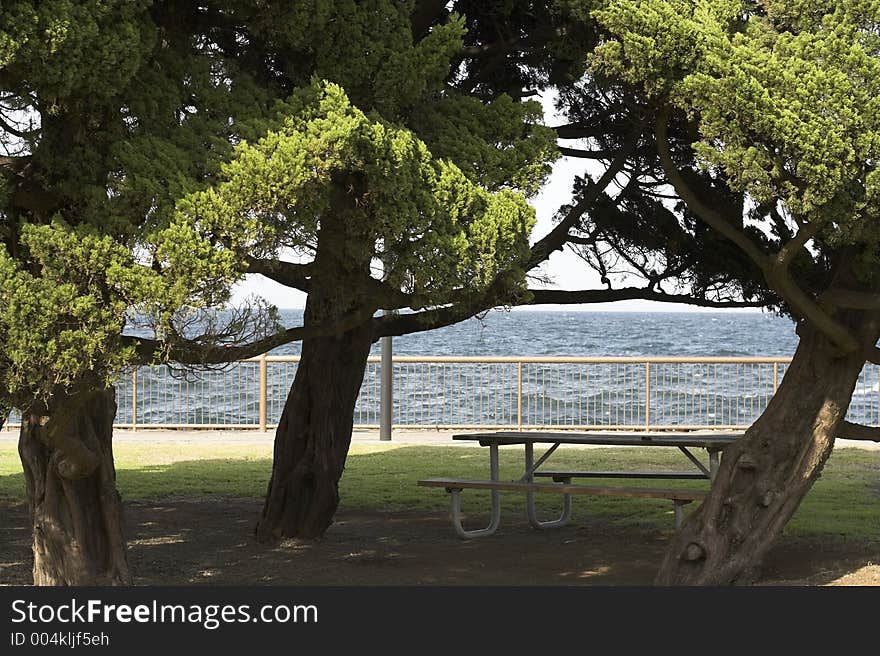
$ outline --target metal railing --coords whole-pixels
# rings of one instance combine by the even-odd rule
[[[763,410],[782,378],[791,359],[774,357],[421,357],[397,356],[393,363],[393,425],[397,428],[426,429],[614,429],[641,430],[740,429],[749,426]],[[164,366],[138,367],[125,374],[117,385],[117,426],[129,428],[187,428],[268,429],[277,425],[300,358],[294,356],[263,356],[231,364],[222,370],[183,372]],[[880,366],[866,365],[858,382],[848,416],[853,421],[874,425],[880,424]],[[356,428],[378,428],[380,419],[380,358],[370,357],[355,413]]]

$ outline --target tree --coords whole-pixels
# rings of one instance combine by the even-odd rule
[[[765,554],[820,474],[838,435],[877,438],[878,429],[848,425],[844,419],[857,378],[865,362],[877,362],[880,332],[878,258],[880,178],[876,168],[880,130],[880,69],[877,4],[864,2],[699,2],[653,0],[637,3],[579,3],[601,23],[605,36],[593,55],[594,72],[634,95],[652,127],[656,161],[679,209],[725,240],[746,258],[765,292],[777,298],[780,308],[798,321],[799,346],[771,404],[740,440],[726,449],[710,495],[675,536],[656,580],[663,584],[720,584],[750,581]]]
[[[339,502],[338,489],[351,436],[354,409],[371,343],[384,334],[403,334],[463,320],[489,307],[524,302],[522,278],[567,242],[569,230],[622,169],[630,151],[615,160],[595,184],[582,184],[579,200],[550,234],[527,248],[529,210],[509,192],[510,187],[533,193],[548,172],[556,134],[538,124],[541,112],[536,103],[523,100],[575,62],[562,54],[554,21],[561,20],[542,3],[516,3],[503,7],[464,3],[451,7],[466,12],[461,19],[438,3],[430,30],[414,26],[414,17],[428,14],[404,6],[381,3],[356,10],[341,8],[309,22],[304,32],[324,43],[344,42],[353,52],[385,52],[386,43],[394,43],[393,55],[360,63],[356,73],[335,59],[332,67],[314,69],[337,84],[316,84],[281,106],[279,121],[257,143],[240,146],[220,185],[181,204],[181,229],[189,226],[206,239],[236,252],[248,269],[308,293],[303,328],[316,336],[303,338],[301,360],[276,433],[273,471],[256,537],[267,542],[286,537],[319,538],[329,526]],[[652,289],[618,291],[617,296],[681,298]],[[379,308],[417,310],[395,318],[373,319]],[[281,259],[284,248],[309,258],[305,264]],[[275,43],[280,53],[297,50],[297,43]],[[372,274],[371,263],[380,264],[384,274]],[[397,57],[415,64],[398,69]],[[346,50],[332,57],[347,58]]]
[[[209,307],[221,301],[233,273],[233,261],[221,253],[172,251],[156,245],[178,198],[206,183],[233,146],[235,121],[268,115],[271,94],[229,60],[245,61],[230,31],[219,34],[223,10],[175,2],[4,2],[0,21],[0,208],[0,405],[22,410],[20,450],[33,526],[34,580],[37,584],[124,584],[130,582],[112,454],[112,424],[116,408],[111,382],[124,364],[161,359],[178,339],[180,321],[191,307]],[[133,307],[153,318],[164,350],[146,352],[121,337]]]
[[[303,328],[331,332],[303,338],[301,360],[277,430],[272,476],[257,536],[265,541],[291,536],[318,538],[329,525],[338,504],[338,486],[350,442],[354,409],[373,339],[370,321],[378,308],[414,308],[468,300],[493,283],[497,288],[496,302],[513,302],[523,283],[519,263],[527,252],[533,212],[522,196],[502,187],[510,180],[493,181],[498,169],[469,177],[451,161],[437,158],[408,130],[387,122],[376,111],[369,116],[352,104],[340,86],[317,81],[282,104],[278,124],[255,143],[246,142],[237,147],[233,161],[223,169],[222,182],[181,202],[179,231],[189,227],[240,256],[249,269],[308,291]],[[297,265],[277,258],[282,247],[311,254],[311,261]],[[520,112],[504,100],[485,112],[501,120],[512,107],[516,121]],[[381,262],[382,281],[371,275],[373,262]],[[475,176],[498,190],[491,193],[473,181]],[[501,165],[509,155],[502,151],[497,160]]]

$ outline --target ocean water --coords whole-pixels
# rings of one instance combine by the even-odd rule
[[[506,356],[729,356],[791,356],[797,343],[794,324],[790,319],[766,313],[752,312],[612,312],[511,310],[490,312],[481,319],[473,318],[448,327],[394,338],[393,348],[395,355]],[[285,326],[301,325],[302,310],[283,310],[281,319]],[[299,354],[299,343],[294,343],[275,350],[272,354]]]

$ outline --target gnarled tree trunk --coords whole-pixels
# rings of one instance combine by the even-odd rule
[[[819,475],[832,450],[837,429],[843,420],[864,361],[862,353],[840,357],[826,337],[805,324],[793,360],[767,408],[741,439],[724,449],[721,465],[709,495],[701,507],[690,516],[673,538],[655,582],[661,585],[724,585],[750,582],[756,575],[761,561]]]
[[[116,411],[114,389],[87,392],[86,398],[50,403],[51,411],[23,411],[19,445],[19,451],[24,471],[33,532],[34,585],[131,585],[126,553],[121,500],[116,488],[112,446],[112,426]]]
[[[290,537],[320,538],[331,523],[339,502],[338,482],[342,474],[352,435],[354,410],[362,382],[371,344],[370,324],[365,324],[335,337],[326,337],[303,340],[300,362],[276,432],[272,474],[261,518],[256,529],[257,540],[268,542]]]
[[[321,537],[331,524],[339,502],[338,483],[343,471],[352,433],[354,412],[372,342],[368,293],[364,286],[370,282],[370,250],[360,248],[356,231],[363,220],[360,204],[365,191],[363,179],[353,176],[340,185],[330,210],[322,218],[303,321],[306,328],[343,323],[345,317],[365,315],[360,322],[353,320],[349,329],[336,335],[303,339],[299,365],[276,431],[272,473],[262,514],[254,532],[259,541],[271,542],[290,537],[314,539]]]

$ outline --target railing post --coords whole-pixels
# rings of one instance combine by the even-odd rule
[[[650,396],[651,392],[650,369],[650,361],[646,361],[645,364],[645,430],[649,430],[650,424]]]
[[[774,393],[778,390],[778,362],[774,361],[773,364],[773,387]]]
[[[259,365],[259,431],[267,431],[267,364],[266,355],[265,353],[260,356]]]
[[[393,352],[392,337],[381,337],[380,396],[380,441],[391,441],[393,414]]]
[[[522,405],[522,387],[523,379],[522,374],[523,364],[521,360],[517,364],[517,425],[518,429],[521,429],[523,424]]]
[[[137,429],[137,402],[138,398],[137,391],[137,373],[138,367],[134,366],[132,370],[132,430]]]

